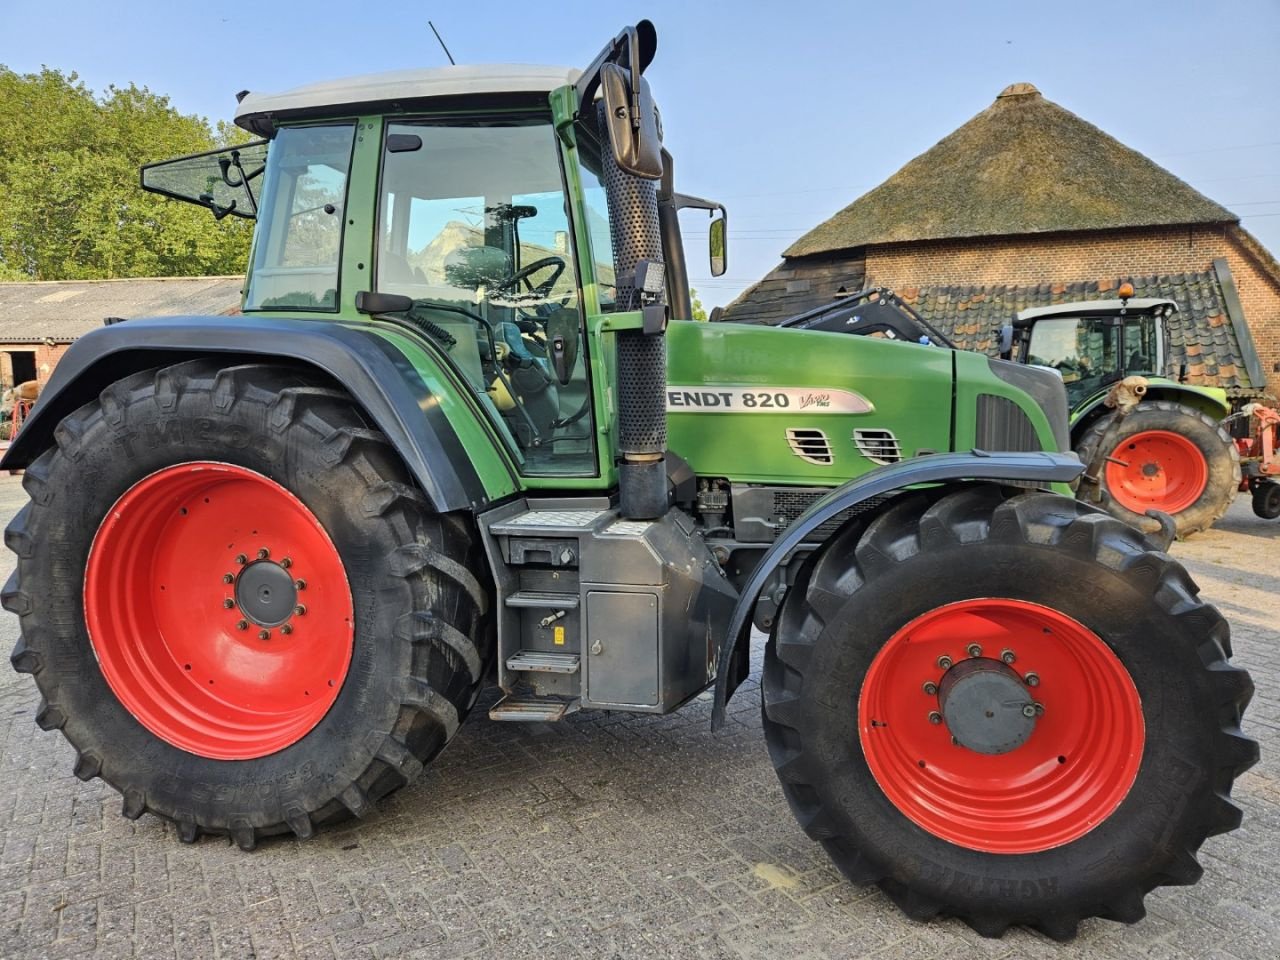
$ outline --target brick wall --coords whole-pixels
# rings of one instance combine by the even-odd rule
[[[36,379],[43,385],[47,383],[56,365],[70,345],[61,343],[50,346],[40,343],[18,343],[8,344],[0,343],[0,383],[6,388],[14,385],[14,381],[11,352],[35,352]]]
[[[899,288],[959,284],[985,285],[1113,281],[1118,277],[1210,270],[1214,258],[1225,257],[1235,278],[1247,320],[1267,374],[1269,391],[1280,395],[1280,283],[1229,232],[1227,225],[1171,228],[1152,228],[1097,232],[948,241],[925,241],[868,248],[866,252],[866,285]]]

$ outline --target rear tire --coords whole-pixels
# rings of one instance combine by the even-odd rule
[[[1252,491],[1252,507],[1254,512],[1258,517],[1269,520],[1280,517],[1280,483],[1270,480],[1263,480],[1256,483]]]
[[[1240,733],[1240,717],[1254,689],[1247,673],[1229,665],[1229,628],[1217,611],[1196,599],[1197,589],[1181,566],[1164,554],[1150,551],[1136,531],[1097,510],[1060,496],[969,486],[902,496],[870,520],[852,520],[806,565],[788,595],[766,650],[762,687],[766,739],[786,797],[802,826],[856,883],[875,883],[914,919],[956,915],[984,936],[1000,936],[1010,924],[1027,924],[1058,940],[1071,938],[1080,919],[1096,916],[1132,923],[1144,915],[1143,896],[1157,885],[1194,883],[1202,873],[1194,855],[1205,837],[1237,828],[1242,813],[1228,800],[1234,779],[1258,759],[1258,745]],[[959,666],[978,656],[998,675],[1004,650],[1014,653],[1011,671],[1044,674],[1025,693],[1046,708],[1027,740],[989,755],[951,740],[962,726],[938,715],[939,697],[923,687],[944,672],[927,643],[952,643],[947,633],[928,635],[920,620],[958,610],[983,638],[975,655],[958,636],[947,652]],[[1047,625],[1019,635],[971,604],[1005,606],[1014,624],[1029,611]],[[883,666],[902,650],[924,652],[929,661],[893,676]],[[883,762],[885,744],[925,745],[896,768]],[[1097,785],[1099,795],[1076,812],[1056,799],[1074,790],[1083,797]],[[928,815],[934,802],[963,813],[948,823]],[[888,713],[859,717],[873,695]],[[1077,638],[1053,636],[1061,623]],[[1046,809],[1056,822],[1042,830]]]
[[[487,589],[471,571],[484,569],[469,518],[435,514],[385,437],[370,426],[346,392],[308,372],[259,364],[227,367],[202,359],[127,377],[61,421],[54,445],[29,466],[22,482],[31,499],[6,530],[5,542],[18,556],[16,571],[3,593],[3,606],[20,616],[21,636],[11,658],[16,670],[33,675],[43,697],[36,721],[43,729],[60,729],[76,750],[75,774],[85,780],[98,775],[123,795],[123,815],[133,819],[148,811],[175,822],[180,839],[190,842],[203,832],[229,835],[246,850],[264,836],[289,832],[308,838],[317,826],[372,812],[376,800],[413,779],[449,740],[474,702],[494,650]],[[270,527],[272,509],[241,517],[227,509],[229,488],[215,487],[164,506],[163,498],[129,509],[126,500],[158,478],[219,475],[217,464],[244,484],[323,527],[337,573],[298,592],[294,628],[236,627],[239,580],[225,587],[222,579],[250,568],[258,526]],[[238,658],[283,650],[324,630],[326,650],[340,658],[304,684],[310,651],[279,660],[280,693],[262,681],[265,659],[237,669]],[[158,601],[165,577],[133,573],[110,580],[110,562],[137,563],[137,571],[156,569],[167,537],[189,563],[170,564],[168,586],[190,600],[190,625]],[[253,712],[268,716],[284,702],[310,704],[327,697],[322,709],[303,714],[274,741]],[[277,565],[265,586],[278,590],[324,558],[296,555],[291,564]],[[112,530],[167,509],[174,515],[151,538]],[[137,670],[109,670],[112,656],[124,664],[160,663],[152,683],[130,685]],[[250,697],[248,710],[210,700],[207,694],[228,685]],[[193,543],[188,534],[197,520],[224,534]],[[225,655],[199,662],[204,631]],[[114,541],[129,547],[99,563],[90,556]],[[189,719],[226,711],[233,721],[221,727]],[[112,628],[136,621],[156,627],[140,632]],[[204,571],[205,553],[215,556],[213,576]],[[118,589],[96,589],[98,575]]]
[[[1142,401],[1110,438],[1105,437],[1115,414],[1100,417],[1084,432],[1075,448],[1083,463],[1090,464],[1104,438],[1112,449],[1106,453],[1120,463],[1105,461],[1100,470],[1103,485],[1109,495],[1105,508],[1113,515],[1150,533],[1158,530],[1158,524],[1144,513],[1153,508],[1168,513],[1175,520],[1176,536],[1180,538],[1207,529],[1227,511],[1239,490],[1241,475],[1238,449],[1229,434],[1209,416],[1175,401]]]

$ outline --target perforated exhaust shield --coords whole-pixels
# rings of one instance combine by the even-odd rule
[[[641,260],[663,261],[657,202],[657,182],[632,176],[619,168],[614,161],[604,120],[604,106],[597,104],[597,119],[601,137],[601,159],[606,190],[617,281],[618,310],[639,309],[641,304],[634,287],[635,266]],[[619,423],[619,446],[625,460],[631,455],[660,454],[665,451],[667,442],[665,398],[666,374],[666,342],[663,336],[624,330],[617,337]]]

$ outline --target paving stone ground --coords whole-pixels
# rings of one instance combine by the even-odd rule
[[[711,734],[706,702],[664,718],[586,714],[557,725],[497,724],[479,708],[423,780],[384,802],[376,819],[330,830],[305,843],[278,839],[247,855],[220,838],[181,846],[171,825],[147,815],[133,823],[119,816],[120,798],[100,781],[82,783],[71,775],[73,752],[58,733],[41,733],[32,721],[38,698],[31,678],[0,670],[0,957],[295,958],[669,958],[1039,958],[1043,957],[1276,959],[1280,952],[1280,522],[1256,519],[1242,498],[1217,528],[1173,549],[1233,625],[1237,661],[1252,671],[1258,690],[1245,727],[1262,742],[1263,760],[1237,783],[1236,796],[1246,815],[1242,830],[1209,840],[1200,853],[1206,876],[1195,888],[1164,888],[1147,897],[1149,917],[1136,927],[1088,920],[1076,941],[1064,947],[1021,929],[998,941],[984,941],[957,920],[920,924],[908,920],[878,891],[851,887],[793,822],[769,764],[761,732],[756,679],[735,700],[728,730]],[[0,477],[0,523],[24,502],[18,479]],[[1,614],[0,642],[7,653],[16,637],[16,618]],[[2,553],[0,579],[8,576],[12,556]]]

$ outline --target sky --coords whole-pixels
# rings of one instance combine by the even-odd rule
[[[702,235],[687,238],[691,278],[707,308],[726,302],[777,264],[783,249],[986,107],[1010,83],[1029,80],[1046,96],[1151,158],[1233,212],[1274,253],[1280,256],[1280,0],[1122,0],[1039,3],[1023,0],[737,3],[693,0],[634,3],[456,3],[314,0],[259,0],[251,5],[167,0],[0,0],[0,63],[24,73],[46,66],[77,73],[95,91],[132,82],[169,96],[179,111],[230,120],[238,90],[272,91],[339,76],[448,63],[426,23],[433,20],[458,63],[515,62],[585,66],[624,24],[646,16],[658,26],[658,54],[646,74],[662,110],[666,145],[676,159],[678,190],[723,201],[729,207],[729,268],[725,277],[708,277]]]

